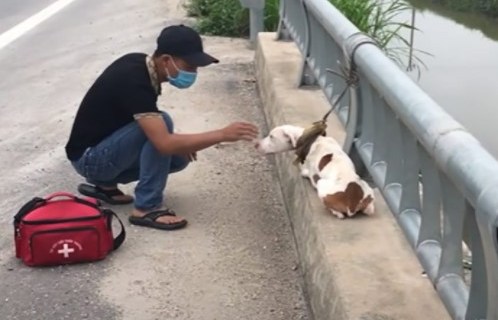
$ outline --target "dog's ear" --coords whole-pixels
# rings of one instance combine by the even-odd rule
[[[297,146],[297,142],[298,136],[297,138],[293,131],[284,128],[283,133],[286,138],[290,141],[293,148],[294,148]]]
[[[295,148],[297,145],[297,138],[293,135],[292,134],[288,135],[288,136],[291,142],[293,148]]]

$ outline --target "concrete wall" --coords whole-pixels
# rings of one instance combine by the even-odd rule
[[[292,164],[294,153],[276,155],[278,174],[298,247],[301,263],[312,310],[316,319],[360,319],[433,320],[450,319],[429,280],[422,276],[422,268],[382,199],[381,195],[377,193],[377,211],[375,216],[340,220],[329,214],[323,207],[309,181],[300,177],[298,168]],[[299,89],[296,85],[302,56],[293,42],[275,41],[276,33],[259,33],[255,59],[258,86],[269,128],[286,123],[306,126],[320,119],[330,106],[319,89]],[[342,141],[345,133],[337,118],[330,117],[328,134]]]

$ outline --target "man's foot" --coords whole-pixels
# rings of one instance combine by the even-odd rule
[[[183,228],[187,225],[187,220],[181,217],[177,217],[175,212],[170,209],[166,208],[164,209],[159,209],[148,212],[144,212],[136,209],[133,210],[129,219],[129,223],[136,225],[143,226],[165,230],[171,230]]]
[[[96,186],[85,184],[80,184],[78,187],[78,191],[82,194],[87,196],[101,200],[107,203],[115,205],[122,204],[128,204],[133,202],[134,198],[131,196],[125,194],[117,188],[117,186],[106,187],[102,186]]]
[[[117,186],[112,187],[96,186],[101,189],[102,189],[105,193],[110,194],[110,193],[115,194],[110,197],[115,201],[129,203],[133,202],[134,198],[130,195],[125,194],[117,188]]]

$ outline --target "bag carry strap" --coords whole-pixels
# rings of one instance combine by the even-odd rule
[[[113,244],[113,251],[117,249],[121,246],[124,241],[126,237],[126,233],[125,228],[121,220],[114,211],[113,211],[109,209],[104,209],[103,211],[109,218],[108,220],[109,228],[112,228],[112,218],[115,217],[118,221],[119,222],[121,227],[121,231],[115,239],[114,237]]]
[[[49,201],[56,197],[65,197],[70,198],[74,200],[77,198],[74,194],[67,192],[63,192],[64,191],[60,192],[55,192],[46,196],[45,199],[45,200]]]
[[[50,201],[57,197],[64,197],[69,198],[77,202],[82,204],[87,205],[100,210],[99,206],[89,201],[80,198],[70,193],[66,192],[56,192],[49,195],[44,198],[36,197],[31,200],[21,207],[17,214],[14,217],[14,224],[20,223],[21,219],[34,209],[42,205],[46,204]]]
[[[96,204],[81,198],[71,193],[67,192],[55,192],[45,197],[45,200],[48,202],[52,200],[57,197],[65,197],[75,201],[98,209],[99,208]]]
[[[18,212],[14,217],[14,224],[18,224],[24,216],[30,212],[39,205],[45,203],[46,201],[42,198],[36,197],[31,200],[22,206]]]

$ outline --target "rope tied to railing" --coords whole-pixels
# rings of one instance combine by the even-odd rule
[[[320,136],[326,136],[327,123],[326,122],[328,117],[336,108],[345,95],[350,89],[358,86],[359,81],[359,77],[354,59],[356,50],[362,45],[367,44],[371,44],[378,45],[375,41],[362,33],[355,33],[350,37],[361,35],[365,38],[353,45],[353,49],[351,51],[351,55],[349,55],[344,47],[343,48],[344,56],[346,57],[347,65],[340,66],[340,73],[327,67],[326,71],[331,73],[341,78],[345,81],[346,86],[332,104],[330,109],[325,114],[322,119],[313,123],[310,127],[306,128],[296,143],[295,153],[297,157],[294,161],[294,164],[303,163],[306,158],[313,143]]]

